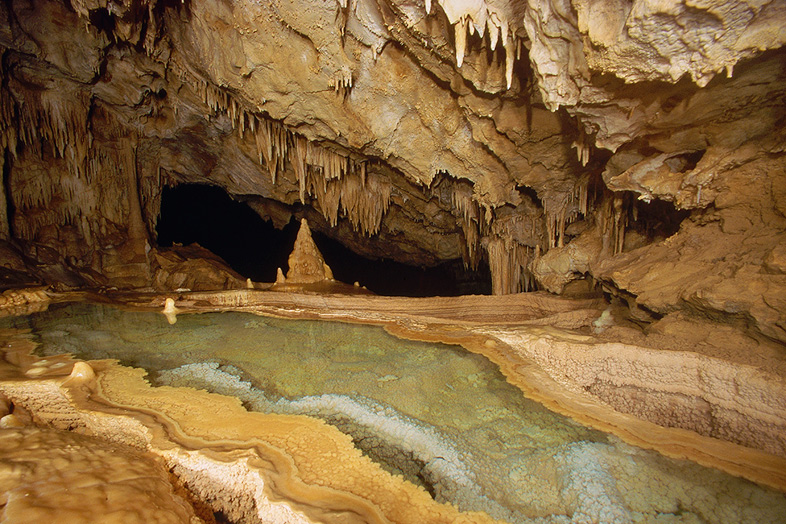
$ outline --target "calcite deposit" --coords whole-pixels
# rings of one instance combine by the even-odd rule
[[[765,344],[733,355],[723,353],[740,342],[731,329],[717,334],[696,324],[692,347],[666,330],[642,341],[618,331],[611,342],[604,334],[621,328],[608,324],[600,335],[586,334],[604,305],[601,300],[562,299],[537,293],[482,297],[408,299],[391,297],[284,293],[248,289],[239,291],[180,293],[178,301],[158,295],[109,295],[116,306],[78,304],[10,322],[30,328],[0,330],[4,358],[0,363],[0,393],[13,413],[0,418],[1,427],[26,426],[31,436],[42,425],[61,431],[59,439],[90,443],[85,434],[157,457],[172,473],[173,488],[204,519],[214,511],[234,522],[492,522],[489,516],[509,522],[563,522],[585,518],[597,522],[626,522],[664,517],[689,521],[699,515],[708,522],[775,522],[786,507],[786,468],[783,363]],[[259,315],[380,324],[399,337],[457,344],[478,355],[462,354],[448,347],[415,346],[403,352],[361,330],[263,318]],[[517,391],[581,422],[554,422],[543,408],[524,407],[526,423],[521,426]],[[113,360],[76,361],[59,353],[68,346],[81,355],[110,356],[150,370],[123,367]],[[169,324],[150,308],[163,302],[180,314],[176,325]],[[97,454],[90,459],[100,473],[123,458]],[[754,482],[749,482],[673,459],[687,459]],[[97,302],[98,296],[70,294],[51,298]],[[513,405],[487,394],[505,388]],[[44,469],[51,457],[45,453],[29,463]],[[153,495],[162,505],[168,498],[165,483]],[[399,401],[387,406],[362,395],[369,394]],[[24,505],[12,508],[24,519],[36,509]],[[27,486],[15,476],[10,483],[21,493]],[[396,475],[377,463],[401,465]],[[509,439],[523,446],[512,457]],[[39,341],[44,358],[30,355]],[[1,453],[12,461],[19,449]],[[650,454],[639,448],[658,450],[666,457]],[[129,311],[146,304],[149,313]],[[323,387],[345,393],[320,394]],[[449,426],[428,425],[443,418]],[[599,428],[621,439],[590,429]]]
[[[153,455],[120,445],[113,445],[104,440],[71,432],[20,425],[20,427],[0,429],[0,486],[3,492],[2,517],[7,522],[53,521],[71,523],[107,521],[108,517],[114,522],[177,524],[184,523],[195,524],[205,522],[195,515],[191,505],[174,491],[168,471]]]
[[[56,293],[87,289],[91,300],[130,303],[178,314],[202,308],[254,307],[267,313],[383,322],[407,336],[428,338],[433,324],[467,335],[467,345],[490,357],[524,393],[585,423],[618,433],[633,443],[701,461],[783,490],[783,478],[764,457],[784,457],[786,298],[786,8],[781,0],[673,0],[272,0],[10,0],[0,3],[0,287],[1,316],[26,315],[65,298]],[[157,234],[165,188],[203,184],[225,193],[280,229],[302,219],[303,231],[277,284],[254,282],[199,245],[163,245]],[[362,287],[338,284],[309,234],[310,228],[368,259],[386,259],[422,268],[461,263],[470,272],[487,272],[493,296],[417,303],[391,297],[355,297],[353,303],[296,292],[346,293]],[[658,431],[635,421],[689,433],[661,445]],[[206,485],[220,459],[203,473],[185,457],[181,463]],[[246,245],[257,243],[238,223],[229,236]],[[290,484],[277,486],[285,498],[302,494]],[[726,461],[716,442],[737,446]],[[289,244],[265,246],[272,252],[290,253]],[[201,206],[207,216],[221,211]]]
[[[786,284],[778,265],[767,262],[783,240],[784,151],[784,6],[779,2],[675,3],[554,1],[317,1],[304,8],[299,3],[196,0],[190,2],[15,0],[0,7],[0,42],[4,55],[0,108],[5,181],[0,199],[9,212],[0,214],[0,236],[16,243],[29,262],[14,261],[7,269],[32,273],[34,280],[71,286],[181,287],[157,252],[156,229],[163,187],[197,183],[217,186],[279,225],[296,216],[363,255],[427,266],[461,258],[470,268],[486,261],[497,294],[540,289],[557,292],[574,279],[590,278],[632,306],[662,316],[678,310],[703,311],[722,319],[744,318],[751,329],[784,341],[782,302]],[[206,279],[234,288],[233,275]]]
[[[332,271],[313,241],[307,221],[303,219],[292,251],[288,259],[289,270],[284,280],[279,277],[280,283],[307,284],[334,280]]]

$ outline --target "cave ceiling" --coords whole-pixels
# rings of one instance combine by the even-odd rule
[[[479,0],[475,1],[363,0],[256,1],[246,0],[13,0],[0,4],[2,70],[0,147],[5,149],[0,236],[47,249],[74,267],[142,285],[148,275],[163,187],[186,183],[215,184],[280,226],[297,216],[363,255],[425,266],[461,258],[469,267],[487,261],[496,293],[518,292],[535,287],[559,293],[572,279],[589,275],[655,317],[686,309],[700,309],[749,323],[768,336],[786,340],[786,207],[784,110],[786,97],[786,4],[780,1]]]

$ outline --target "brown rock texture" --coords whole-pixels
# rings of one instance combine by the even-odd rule
[[[154,455],[97,438],[70,432],[22,425],[21,427],[0,429],[0,469],[3,473],[1,483],[3,495],[2,519],[11,522],[54,520],[65,523],[98,521],[109,518],[129,522],[185,523],[200,524],[205,522],[195,515],[189,503],[175,493],[167,469]]]
[[[404,1],[400,0],[308,1],[193,0],[181,3],[146,0],[13,0],[0,5],[2,189],[0,195],[0,238],[11,243],[37,281],[70,286],[193,287],[175,268],[157,274],[156,229],[163,188],[188,183],[215,185],[279,225],[298,217],[362,255],[427,266],[461,258],[470,268],[486,261],[497,295],[541,288],[560,293],[575,279],[589,278],[651,320],[682,311],[736,323],[777,341],[786,342],[784,243],[786,200],[784,7],[782,1],[672,2],[569,0]],[[8,282],[27,282],[14,268],[15,258],[7,264]],[[217,287],[243,285],[234,277],[211,278]]]

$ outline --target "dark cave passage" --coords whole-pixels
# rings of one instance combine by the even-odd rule
[[[197,243],[225,260],[230,267],[243,276],[258,282],[273,282],[276,277],[276,268],[281,267],[286,269],[287,258],[297,233],[297,225],[291,222],[282,230],[276,229],[271,222],[264,220],[246,204],[234,200],[222,189],[215,186],[185,184],[164,188],[157,230],[158,246],[169,247],[176,243],[185,245]]]
[[[434,267],[423,268],[404,264],[389,259],[373,260],[360,256],[341,244],[316,231],[312,231],[312,236],[337,280],[348,283],[358,282],[376,294],[414,297],[423,296],[449,296],[491,293],[491,281],[489,267],[483,262],[476,272],[465,268],[461,260],[448,261]]]
[[[234,200],[220,187],[206,185],[185,184],[164,188],[157,230],[158,246],[169,247],[176,243],[185,245],[196,243],[224,259],[231,268],[245,277],[257,282],[274,282],[278,266],[287,271],[287,259],[294,243],[300,225],[294,219],[280,231],[271,222],[263,219],[245,203]],[[389,260],[373,260],[360,256],[338,242],[317,231],[313,231],[313,238],[337,280],[350,284],[356,281],[376,294],[404,296],[454,296],[464,294],[491,294],[491,281],[488,266],[484,264],[476,271],[466,270],[460,260],[446,262],[435,267],[425,268],[416,267]]]

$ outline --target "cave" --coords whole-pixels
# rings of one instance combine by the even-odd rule
[[[165,522],[647,522],[776,522],[786,514],[786,11],[778,0],[697,3],[594,0],[275,0],[8,0],[0,5],[0,470],[2,520],[58,519],[100,521],[106,506],[71,503],[96,495],[89,490],[48,500],[14,465],[19,461],[51,469],[51,490],[71,470],[80,484],[122,493],[129,514],[160,508]],[[102,471],[134,471],[125,479]]]
[[[177,244],[184,245],[197,244],[222,258],[229,267],[245,278],[260,282],[274,282],[278,268],[288,269],[287,258],[294,243],[298,226],[294,219],[281,228],[276,228],[272,221],[264,220],[252,209],[241,201],[234,200],[223,190],[214,186],[184,184],[166,188],[162,192],[160,213],[156,227],[156,243],[164,248]],[[468,269],[461,259],[444,262],[435,267],[417,267],[385,259],[374,260],[361,256],[324,234],[313,233],[314,241],[330,266],[337,280],[350,284],[358,282],[375,294],[394,296],[450,296],[491,293],[491,284],[487,266],[483,265],[475,271]]]
[[[282,229],[276,229],[270,221],[265,221],[246,205],[233,199],[221,188],[204,185],[180,185],[166,189],[162,192],[161,209],[156,228],[158,246],[170,248],[173,244],[188,245],[196,243],[222,258],[230,267],[244,277],[263,282],[275,281],[277,267],[286,268],[287,257],[297,231],[295,223],[289,224]]]

